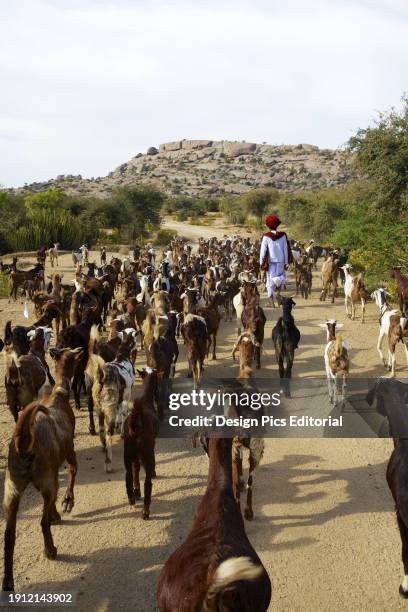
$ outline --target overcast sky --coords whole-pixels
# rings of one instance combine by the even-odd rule
[[[402,94],[408,90],[408,2],[404,0],[202,0],[0,0],[0,184],[11,186],[71,173],[89,177],[103,175],[150,146],[171,140],[200,138],[240,140],[278,144],[312,143],[324,147],[341,147],[358,127],[365,127],[379,111],[399,106]]]

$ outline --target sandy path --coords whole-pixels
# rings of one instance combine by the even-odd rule
[[[391,449],[391,441],[382,439],[292,439],[267,439],[265,456],[255,480],[255,520],[247,525],[248,534],[269,572],[273,583],[272,611],[323,611],[404,609],[397,592],[401,573],[399,536],[393,514],[393,505],[384,479],[385,465]],[[43,559],[39,495],[30,489],[24,496],[19,515],[15,563],[16,589],[73,592],[78,595],[77,609],[91,611],[126,609],[148,612],[155,609],[156,580],[162,564],[184,537],[190,525],[195,508],[205,486],[207,462],[200,450],[192,450],[184,440],[157,440],[157,478],[154,482],[151,521],[141,521],[141,507],[129,508],[126,500],[120,441],[116,440],[114,451],[114,473],[105,475],[98,438],[87,435],[87,412],[81,411],[77,416],[76,446],[79,464],[75,506],[72,514],[52,530],[59,553],[57,562]],[[302,334],[302,341],[295,360],[294,377],[322,373],[324,335],[316,325],[330,315],[345,323],[345,336],[351,343],[352,370],[371,375],[382,374],[374,348],[377,330],[377,314],[373,305],[369,305],[367,323],[346,321],[340,299],[335,306],[318,303],[315,288],[313,298],[305,303],[300,297],[294,313]],[[209,364],[206,376],[236,376],[237,370],[229,356],[235,332],[234,323],[223,323],[219,336],[218,362]],[[1,488],[3,484],[6,451],[12,425],[1,388],[0,440]],[[279,313],[267,308],[267,330],[261,377],[276,369],[271,349],[270,330]],[[1,301],[0,325],[10,317],[14,323],[23,323],[22,306]],[[182,224],[182,234],[194,239],[225,232],[211,227],[195,227]],[[61,271],[72,275],[71,257],[63,256]],[[186,367],[183,346],[178,374],[184,375]],[[66,473],[61,471],[61,484],[65,483]],[[138,363],[143,364],[143,356],[139,353]],[[403,361],[399,351],[400,372]]]

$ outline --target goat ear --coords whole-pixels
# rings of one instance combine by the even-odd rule
[[[317,325],[319,326],[319,327],[323,329],[327,329],[327,324],[325,323],[321,323]]]

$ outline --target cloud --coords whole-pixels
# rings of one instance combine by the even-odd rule
[[[151,1],[146,2],[94,0],[23,0],[13,3],[0,1],[1,37],[0,155],[2,159],[0,183],[12,186],[65,173],[101,176],[148,146],[179,138],[243,139],[250,141],[278,143],[310,142],[325,147],[340,147],[358,127],[365,126],[379,111],[398,104],[406,85],[404,80],[408,55],[406,44],[408,7],[400,0],[355,1],[335,0],[331,2],[290,0],[283,2],[231,0],[208,0],[204,3]]]

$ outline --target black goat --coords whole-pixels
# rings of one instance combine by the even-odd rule
[[[389,378],[379,378],[374,387],[367,394],[367,401],[371,406],[375,397],[377,401],[377,411],[388,418],[390,433],[394,440],[394,448],[388,463],[386,476],[388,485],[394,499],[397,519],[402,545],[402,559],[404,567],[404,576],[399,588],[400,595],[408,600],[408,419],[407,415],[408,395],[408,384]]]
[[[279,368],[279,373],[284,392],[286,397],[290,397],[290,385],[289,381],[291,375],[294,358],[294,351],[298,346],[300,339],[300,333],[295,324],[294,318],[291,313],[293,307],[295,303],[291,297],[280,296],[280,301],[283,310],[283,314],[278,320],[272,331],[272,340],[274,345],[276,357]],[[286,370],[284,365],[286,359]]]

